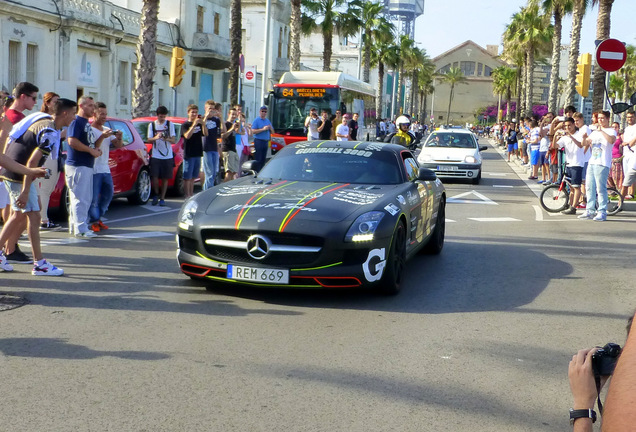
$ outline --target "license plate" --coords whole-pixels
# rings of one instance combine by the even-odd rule
[[[438,171],[457,171],[459,167],[455,166],[449,166],[441,165],[437,167]]]
[[[237,265],[228,264],[227,269],[227,279],[241,280],[253,282],[273,284],[289,284],[289,270],[283,269],[257,268]]]

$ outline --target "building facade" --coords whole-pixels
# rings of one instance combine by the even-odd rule
[[[498,58],[498,45],[490,45],[485,49],[469,40],[432,59],[438,74],[443,74],[453,67],[460,67],[466,79],[466,83],[456,84],[454,90],[454,96],[451,107],[450,118],[447,118],[450,90],[450,84],[441,83],[439,79],[435,80],[434,96],[428,100],[432,102],[431,120],[437,123],[452,123],[457,124],[472,123],[475,118],[475,114],[478,109],[497,103],[497,97],[493,95],[493,81],[491,74],[494,69],[506,64]]]

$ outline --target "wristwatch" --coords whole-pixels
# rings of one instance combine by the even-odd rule
[[[592,409],[580,409],[578,410],[570,409],[570,424],[573,425],[575,420],[581,418],[591,418],[593,423],[595,423],[597,416],[596,417],[596,412]]]

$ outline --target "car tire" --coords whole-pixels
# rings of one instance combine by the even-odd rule
[[[379,289],[382,294],[389,295],[395,295],[399,293],[402,285],[406,264],[406,229],[403,221],[400,221],[396,227],[392,238],[384,276],[380,283]]]
[[[183,172],[183,162],[177,170],[171,190],[171,195],[175,196],[180,197],[185,195],[184,185]]]
[[[133,194],[128,197],[129,202],[133,204],[142,205],[146,204],[149,200],[152,190],[150,175],[148,169],[144,169],[146,168],[140,170],[135,183]]]
[[[435,227],[433,232],[429,239],[427,244],[424,246],[423,251],[428,254],[437,254],[441,253],[444,245],[445,235],[445,202],[444,198],[442,198],[439,205],[436,221]]]
[[[481,169],[478,173],[477,177],[473,178],[472,180],[472,184],[476,185],[480,183],[481,177]]]
[[[68,220],[70,212],[70,193],[68,188],[65,186],[61,193],[60,198],[59,207],[55,210],[56,217],[60,220]]]

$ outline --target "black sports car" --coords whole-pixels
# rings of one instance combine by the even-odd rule
[[[211,284],[217,282],[309,288],[345,288],[365,286],[374,287],[387,293],[398,293],[403,278],[406,260],[422,249],[437,254],[443,249],[445,230],[445,189],[432,170],[420,168],[411,152],[401,145],[366,142],[310,141],[289,145],[277,153],[259,173],[211,188],[196,195],[184,203],[178,218],[178,261],[182,271],[194,279],[205,279]]]

